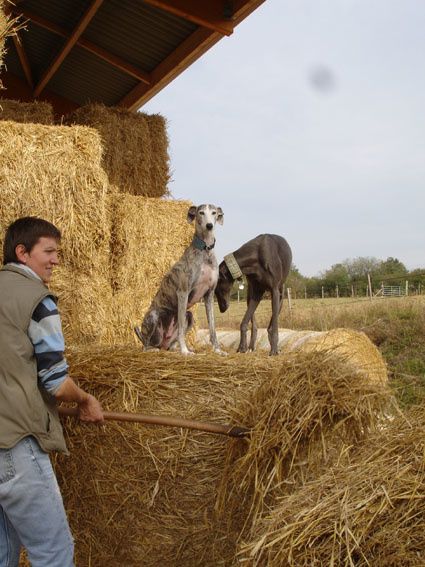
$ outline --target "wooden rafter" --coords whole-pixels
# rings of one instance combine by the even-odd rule
[[[31,69],[29,61],[25,50],[22,43],[22,38],[17,31],[13,37],[13,41],[27,82],[31,90],[33,89],[33,81]]]
[[[38,96],[53,76],[65,58],[76,43],[100,7],[104,0],[93,0],[91,4],[75,28],[62,49],[45,72],[34,90],[34,97]]]
[[[85,39],[80,37],[76,43],[76,45],[90,52],[116,68],[146,84],[150,84],[150,75],[119,57],[114,55],[97,45]],[[16,14],[21,14],[34,24],[67,39],[70,37],[70,33],[65,29],[58,25],[36,14],[24,9],[15,11]]]
[[[151,74],[152,83],[150,87],[141,83],[137,85],[119,102],[119,106],[127,108],[131,110],[136,110],[141,106],[142,102],[146,102],[206,51],[222,38],[221,34],[203,28],[199,28],[173,51],[171,54],[158,65]]]
[[[172,53],[157,66],[151,74],[151,78],[152,82],[150,86],[140,83],[133,88],[119,103],[120,106],[133,110],[137,110],[163,88],[221,39],[221,34],[210,30],[204,27],[197,30],[190,36]],[[233,22],[235,26],[248,16],[252,12],[266,0],[234,0],[234,13]]]
[[[207,1],[191,0],[145,0],[146,3],[173,14],[188,20],[199,25],[224,35],[231,35],[233,32],[233,23],[231,19],[225,17],[224,10],[225,1],[221,0],[211,0]]]

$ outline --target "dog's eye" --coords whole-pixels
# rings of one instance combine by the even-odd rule
[[[200,215],[204,215],[205,213],[202,211],[199,212]]]
[[[216,211],[212,211],[212,215],[216,215]]]

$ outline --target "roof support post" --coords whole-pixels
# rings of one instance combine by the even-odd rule
[[[13,41],[23,70],[25,75],[26,80],[31,90],[34,88],[32,74],[30,64],[25,50],[22,43],[22,38],[19,34],[19,32],[15,32],[17,33],[13,37]]]

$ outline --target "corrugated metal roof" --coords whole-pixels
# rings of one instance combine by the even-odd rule
[[[103,0],[81,35],[80,40],[48,75],[46,85],[37,89],[37,85],[55,61],[85,14],[93,5],[92,0],[22,0],[17,3],[15,13],[22,13],[29,18],[28,30],[21,32],[22,44],[34,83],[33,87],[25,83],[24,62],[9,39],[5,62],[8,70],[2,77],[7,86],[7,77],[14,78],[8,96],[31,99],[34,88],[41,99],[62,97],[64,108],[68,103],[81,105],[91,101],[101,101],[108,105],[120,104],[134,109],[144,98],[152,96],[222,37],[222,33],[228,33],[224,16],[219,12],[224,9],[224,0],[200,1],[193,9],[196,14],[175,13],[178,3],[163,1],[159,2],[160,8],[151,5],[152,0]],[[237,0],[239,13],[235,17],[238,22],[265,0]],[[208,12],[205,7],[211,8],[212,3],[222,21],[221,27],[208,20]]]
[[[77,47],[69,55],[49,83],[49,87],[56,93],[81,105],[91,102],[102,102],[107,105],[114,105],[132,88],[136,85],[138,81],[115,68],[111,68],[107,63],[93,55]],[[96,77],[95,82],[92,77]]]
[[[195,31],[197,26],[187,21],[144,4],[143,2],[135,2],[131,0],[111,0],[104,2],[83,37],[150,73],[165,58],[175,50],[178,45]]]

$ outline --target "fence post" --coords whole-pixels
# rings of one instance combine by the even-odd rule
[[[339,298],[339,293],[338,284],[336,284],[336,298]]]
[[[291,288],[288,287],[287,289],[288,305],[290,315],[292,315],[292,311],[291,294]]]
[[[406,280],[405,285],[405,294],[407,298],[408,295],[408,280]]]
[[[368,280],[368,284],[370,300],[372,301],[372,287],[371,282],[370,273],[367,274]]]
[[[324,299],[324,286],[322,286],[322,299]]]

